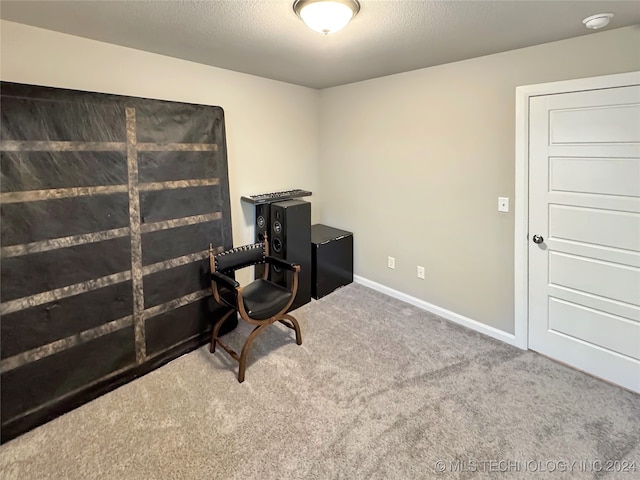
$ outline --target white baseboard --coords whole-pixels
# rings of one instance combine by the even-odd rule
[[[453,322],[516,347],[526,349],[526,346],[522,347],[516,340],[515,335],[503,331],[448,310],[419,299],[365,278],[358,275],[354,275],[354,281],[357,283],[427,311],[442,317]]]

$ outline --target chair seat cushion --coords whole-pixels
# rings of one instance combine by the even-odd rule
[[[284,308],[291,297],[291,293],[288,289],[269,281],[262,279],[258,279],[247,285],[243,288],[242,293],[245,309],[251,318],[259,320],[264,320],[274,315]]]

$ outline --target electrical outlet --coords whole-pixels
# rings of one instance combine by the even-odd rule
[[[395,269],[395,258],[390,256],[388,256],[388,268],[393,269]]]
[[[421,279],[425,279],[425,270],[423,266],[417,266],[417,277]]]

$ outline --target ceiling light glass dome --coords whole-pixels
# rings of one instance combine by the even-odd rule
[[[293,6],[295,12],[304,22],[308,27],[317,32],[327,35],[338,31],[344,28],[357,13],[360,7],[359,3],[355,0],[297,0]]]

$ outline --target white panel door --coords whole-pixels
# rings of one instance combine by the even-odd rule
[[[640,393],[640,85],[534,97],[530,98],[529,165],[529,348],[591,374]]]

